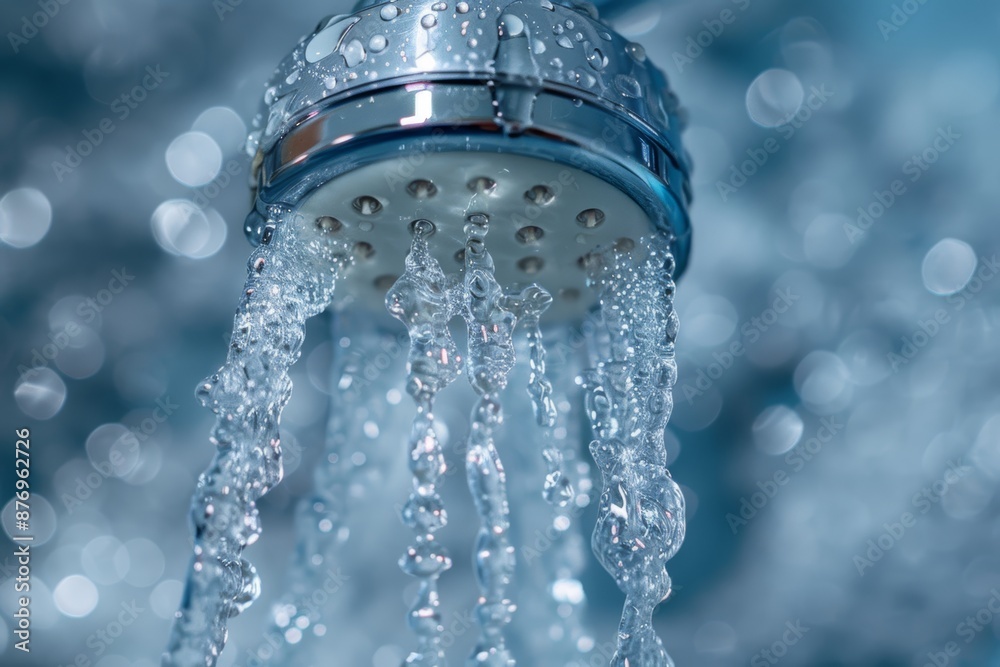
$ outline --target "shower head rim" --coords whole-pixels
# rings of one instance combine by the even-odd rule
[[[404,130],[420,125],[436,128],[486,128],[516,136],[533,133],[546,135],[572,143],[584,150],[594,150],[596,143],[607,144],[611,141],[598,136],[592,140],[576,130],[600,129],[602,119],[604,129],[613,129],[614,124],[630,127],[628,140],[654,146],[676,174],[676,178],[667,178],[668,186],[677,181],[684,189],[690,177],[690,168],[682,147],[630,111],[596,96],[581,96],[577,91],[553,85],[539,87],[519,81],[498,80],[485,85],[478,79],[430,79],[425,77],[402,81],[393,86],[362,89],[353,94],[320,102],[300,114],[269,151],[259,152],[254,174],[255,186],[265,186],[290,165],[295,165],[312,154],[336,146],[346,147],[355,138],[387,130]],[[478,96],[484,104],[461,113],[449,108],[450,114],[439,114],[411,124],[397,114],[387,114],[381,126],[374,126],[370,115],[352,120],[356,126],[336,114],[367,103],[372,114],[381,112],[380,106],[390,109],[412,109],[414,93],[430,93],[429,106],[436,109],[444,94],[463,94],[467,100]],[[574,122],[561,124],[533,118],[511,122],[496,113],[498,92],[516,92],[532,96],[534,102],[560,98],[571,101],[575,107]],[[335,131],[317,139],[309,136],[324,123]],[[647,168],[651,166],[634,150],[631,157]],[[685,204],[690,204],[690,192],[684,191]],[[580,120],[585,115],[592,116],[589,124]],[[619,131],[613,137],[619,138],[625,132]]]
[[[451,87],[450,93],[468,100],[469,86],[436,83],[418,87],[402,87],[372,95],[369,108],[343,103],[306,116],[297,127],[309,140],[291,131],[262,159],[257,180],[259,190],[255,210],[248,218],[245,230],[252,243],[258,244],[266,222],[268,206],[279,204],[294,207],[320,187],[345,172],[397,153],[402,145],[415,152],[503,152],[543,158],[564,165],[580,168],[605,180],[627,193],[646,211],[655,229],[673,236],[678,278],[686,266],[690,250],[690,225],[687,212],[689,197],[687,174],[681,168],[671,151],[639,128],[621,119],[621,140],[598,150],[567,130],[577,126],[579,117],[584,114],[607,115],[607,107],[577,106],[566,96],[543,92],[538,95],[538,104],[558,104],[573,111],[575,121],[561,128],[556,123],[536,123],[513,137],[494,118],[492,104],[494,91],[480,86],[477,93],[489,111],[480,116],[442,119],[403,127],[396,121],[373,130],[369,110],[379,106],[383,109],[413,108],[413,104],[380,104],[380,97],[393,94],[413,95],[422,91],[441,93],[437,100],[444,99],[446,87]],[[368,131],[348,132],[351,125],[335,115],[337,109],[358,115]],[[347,132],[333,142],[316,134],[323,122],[333,125],[337,132]],[[469,124],[458,127],[459,120]]]
[[[612,117],[618,117],[642,133],[649,142],[657,144],[685,178],[690,178],[692,169],[680,141],[679,132],[673,129],[681,120],[671,117],[667,133],[655,126],[631,109],[617,102],[563,83],[552,81],[543,81],[502,73],[491,76],[489,82],[484,84],[484,73],[435,73],[427,72],[404,77],[398,77],[390,81],[375,81],[333,94],[298,112],[289,118],[287,127],[267,150],[258,150],[263,156],[280,153],[280,146],[288,143],[288,137],[300,131],[302,126],[345,106],[400,88],[411,92],[445,85],[474,87],[495,96],[496,89],[521,89],[537,95],[548,94],[574,100],[580,105],[595,107]],[[502,123],[495,113],[470,120],[477,122]],[[472,124],[461,118],[453,118],[446,122],[456,125]],[[531,119],[530,126],[538,125],[537,120]]]

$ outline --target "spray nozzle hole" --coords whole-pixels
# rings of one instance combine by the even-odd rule
[[[532,256],[524,258],[518,262],[518,268],[525,273],[529,275],[534,275],[539,273],[544,269],[545,261],[539,257]]]
[[[366,195],[356,198],[353,202],[353,208],[362,215],[367,216],[372,216],[378,214],[383,208],[382,204],[377,198]]]
[[[419,219],[411,222],[409,226],[410,235],[428,238],[436,232],[436,227],[433,222],[425,219]]]
[[[372,258],[375,254],[375,249],[370,243],[364,242],[359,242],[354,245],[353,252],[356,259],[361,260],[367,260]]]
[[[599,254],[593,253],[589,253],[579,258],[577,263],[580,269],[587,271],[597,270],[603,263],[603,259]]]
[[[593,208],[582,211],[577,217],[577,222],[586,229],[594,229],[602,225],[606,219],[606,214],[600,209]]]
[[[574,288],[568,288],[560,290],[559,296],[563,299],[569,302],[573,302],[578,301],[581,295],[580,291]]]
[[[408,185],[407,190],[410,195],[416,199],[421,200],[430,199],[437,195],[438,191],[437,187],[432,181],[422,179],[415,180]]]
[[[497,183],[494,179],[487,177],[477,177],[468,183],[468,187],[473,193],[480,194],[491,194],[497,189]]]
[[[521,243],[526,245],[538,243],[546,234],[542,228],[535,226],[526,226],[519,230],[516,235],[517,240]]]
[[[617,240],[615,244],[615,250],[621,253],[626,253],[630,252],[635,248],[636,244],[634,240],[628,237],[624,237]]]
[[[525,193],[525,199],[530,203],[540,206],[547,206],[554,202],[556,197],[553,191],[548,187],[544,185],[536,185]]]
[[[342,221],[330,216],[322,216],[316,219],[316,226],[317,230],[323,233],[335,233],[340,231],[343,227]]]

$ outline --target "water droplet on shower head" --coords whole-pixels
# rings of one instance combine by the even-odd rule
[[[596,85],[598,81],[596,77],[589,72],[579,68],[576,68],[573,72],[578,82],[585,87],[592,88]]]
[[[614,80],[616,89],[623,95],[630,98],[641,99],[643,95],[641,85],[633,76],[622,74],[618,74]]]
[[[342,53],[347,67],[352,68],[357,66],[367,60],[367,52],[364,46],[360,40],[354,39],[344,46]]]
[[[305,51],[305,58],[308,63],[315,63],[332,55],[343,41],[347,34],[360,19],[360,17],[335,17],[341,20],[332,20],[331,24],[319,32],[307,43]]]
[[[637,43],[633,42],[626,45],[626,53],[634,60],[639,63],[645,63],[647,60],[647,53],[643,46]]]
[[[588,56],[588,61],[592,68],[598,71],[602,71],[607,67],[609,60],[607,56],[599,49],[594,49]]]
[[[500,18],[499,27],[499,33],[502,38],[513,38],[522,36],[525,32],[525,24],[521,18],[512,14],[505,14]]]

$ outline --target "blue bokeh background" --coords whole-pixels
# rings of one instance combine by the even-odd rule
[[[1000,554],[1000,400],[998,247],[1000,243],[1000,53],[1000,5],[989,1],[652,0],[608,5],[610,21],[665,69],[688,111],[687,144],[695,162],[694,253],[678,294],[680,377],[668,442],[673,472],[689,502],[688,539],[671,566],[677,593],[657,614],[657,625],[678,666],[771,665],[769,649],[786,665],[839,666],[999,665]],[[153,667],[164,645],[190,550],[186,515],[195,480],[210,458],[210,414],[196,405],[191,388],[223,359],[249,248],[239,229],[249,205],[249,160],[240,147],[274,64],[321,16],[350,9],[345,2],[241,0],[14,0],[0,6],[0,450],[2,503],[12,496],[15,428],[31,428],[35,526],[33,650],[29,657],[13,649],[12,515],[4,509],[0,556],[0,665],[64,665],[78,658],[100,667]],[[308,487],[307,466],[292,466],[287,480],[262,503],[265,536],[252,554],[264,576],[264,598],[232,624],[231,648],[219,664],[230,667],[257,638],[284,561],[289,508]],[[285,420],[286,439],[306,450],[322,436],[329,335],[322,319],[313,322]],[[621,600],[611,581],[594,566],[585,578],[596,638],[610,640]],[[111,452],[128,428],[156,427],[109,467]],[[100,638],[131,605],[142,609],[112,643]],[[177,213],[179,198],[201,205],[191,218]],[[65,147],[92,143],[78,164]],[[395,654],[384,649],[370,664],[387,667]]]

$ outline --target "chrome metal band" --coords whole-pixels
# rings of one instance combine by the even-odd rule
[[[635,198],[658,228],[673,235],[679,275],[686,264],[691,237],[686,208],[690,201],[687,166],[680,149],[636,117],[596,98],[582,100],[576,91],[542,90],[521,85],[466,80],[443,83],[410,82],[390,88],[378,88],[319,105],[287,132],[261,160],[257,182],[260,189],[256,209],[247,220],[246,233],[255,244],[263,231],[267,205],[278,204],[296,205],[313,190],[346,171],[406,152],[420,153],[466,151],[504,152],[540,157],[582,169],[612,183]]]

